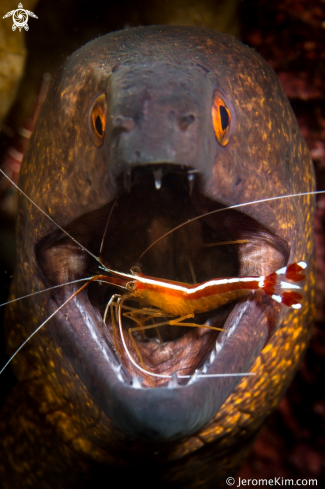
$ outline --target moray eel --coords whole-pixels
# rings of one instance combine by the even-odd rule
[[[16,357],[12,365],[19,382],[6,402],[1,417],[1,441],[0,471],[3,488],[88,488],[116,476],[119,483],[135,482],[162,487],[223,487],[226,477],[235,474],[265,417],[277,406],[296,369],[307,344],[314,313],[313,234],[312,229],[313,197],[300,197],[253,205],[199,219],[157,243],[141,260],[142,270],[148,275],[191,283],[191,268],[198,282],[221,276],[260,275],[273,272],[288,263],[304,260],[308,263],[304,304],[300,312],[289,309],[261,293],[252,293],[217,310],[195,317],[195,323],[222,326],[225,332],[167,326],[158,333],[153,329],[135,338],[146,366],[154,372],[191,374],[190,381],[154,380],[152,386],[128,361],[118,336],[119,356],[115,350],[110,316],[105,325],[102,318],[107,300],[119,290],[108,285],[93,284],[65,306],[36,334]],[[97,257],[109,214],[102,255],[107,267],[127,273],[144,250],[157,238],[180,223],[211,210],[263,198],[314,190],[314,178],[311,160],[289,103],[272,69],[255,52],[231,37],[207,29],[180,27],[142,27],[115,32],[90,42],[70,57],[53,82],[34,131],[21,168],[20,187],[47,214]],[[99,273],[98,263],[24,197],[20,197],[18,217],[18,255],[11,296],[17,297],[68,281]],[[7,311],[7,348],[9,355],[78,288],[78,284],[66,286],[11,304]],[[211,373],[257,372],[255,377],[196,378],[195,370]],[[242,241],[236,245],[206,246],[229,239]],[[125,338],[131,322],[124,318]]]

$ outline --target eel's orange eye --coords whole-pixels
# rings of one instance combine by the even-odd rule
[[[212,113],[212,118],[215,135],[218,142],[221,146],[226,146],[229,140],[229,132],[231,121],[231,114],[225,103],[219,95],[215,93],[213,98]]]
[[[107,109],[106,98],[105,94],[101,94],[96,100],[91,110],[91,123],[95,140],[95,144],[99,147],[103,142],[105,133],[106,123],[106,115]]]

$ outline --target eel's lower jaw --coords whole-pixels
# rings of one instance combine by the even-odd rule
[[[118,429],[135,438],[150,442],[170,442],[192,434],[201,428],[214,416],[242,378],[236,374],[248,372],[267,341],[271,329],[276,325],[279,308],[268,296],[256,294],[236,304],[225,324],[226,332],[221,333],[199,372],[195,372],[184,386],[175,375],[167,384],[154,388],[144,387],[135,371],[131,374],[122,364],[112,345],[103,337],[99,314],[89,303],[85,308],[84,292],[75,297],[68,311],[60,311],[51,326],[54,339],[64,353],[70,369],[77,375],[92,397],[96,404]],[[56,304],[52,300],[49,312],[56,308]],[[210,375],[222,375],[217,378]],[[66,297],[71,294],[67,291]]]
[[[193,433],[210,420],[242,378],[239,374],[248,372],[282,316],[281,307],[261,292],[251,293],[246,298],[231,304],[202,318],[198,316],[193,319],[194,323],[224,328],[220,333],[202,328],[190,328],[173,336],[174,327],[169,326],[162,332],[163,342],[159,345],[157,333],[144,335],[140,332],[134,335],[142,360],[136,351],[129,335],[127,321],[123,316],[123,335],[130,355],[137,365],[133,364],[125,349],[119,331],[115,340],[110,314],[104,325],[103,316],[106,304],[113,294],[120,293],[116,288],[93,284],[88,291],[84,290],[73,298],[53,319],[51,330],[56,342],[65,352],[70,364],[99,406],[118,428],[133,436],[151,441],[160,440],[170,441]],[[191,262],[196,276],[196,283],[219,277],[245,275],[265,275],[283,266],[287,260],[285,245],[261,225],[244,215],[234,212],[218,219],[200,220],[161,241],[142,259],[143,272],[147,275],[190,283],[194,281],[190,274]],[[111,215],[102,255],[111,269],[128,274],[141,253],[163,233],[196,215],[187,192],[172,179],[176,192],[170,191],[170,186],[152,191],[153,181],[148,185],[145,178],[129,193],[125,192]],[[44,276],[44,287],[101,273],[85,253],[60,232],[54,232],[39,243],[36,250],[37,259]],[[76,219],[66,230],[97,256],[112,202],[104,208]],[[52,313],[78,289],[79,284],[54,290],[48,313]],[[244,243],[229,246],[226,252],[218,245],[210,247],[212,243],[245,237]],[[204,207],[210,210],[220,206],[202,196]],[[147,374],[140,369],[152,372],[157,376]]]

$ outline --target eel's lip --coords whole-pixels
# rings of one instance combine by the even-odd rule
[[[200,318],[200,323],[219,327],[223,324],[224,332],[190,328],[175,334],[173,327],[168,326],[162,330],[162,345],[158,345],[155,333],[142,337],[139,332],[136,341],[148,370],[173,378],[147,378],[131,364],[123,349],[119,334],[117,345],[121,355],[116,352],[111,319],[104,324],[102,317],[105,302],[117,289],[98,285],[77,295],[55,317],[55,324],[52,331],[73,367],[101,408],[117,427],[132,436],[150,441],[171,441],[193,433],[209,421],[243,377],[228,375],[248,372],[277,323],[280,307],[262,293],[250,293],[247,297]],[[257,222],[241,213],[226,211],[193,226],[160,244],[142,260],[143,271],[148,275],[188,282],[189,271],[183,270],[188,254],[199,283],[218,276],[263,275],[272,272],[285,264],[288,254],[286,244]],[[129,193],[123,192],[112,213],[105,241],[103,256],[109,268],[128,273],[136,258],[164,229],[178,224],[180,219],[188,219],[202,208],[210,210],[221,206],[205,198],[200,181],[191,193],[184,183],[187,170],[170,172],[168,186],[154,190],[154,180],[150,171],[137,180]],[[36,247],[36,255],[42,271],[44,286],[55,285],[88,276],[94,264],[88,255],[60,232],[56,231],[43,239]],[[111,202],[102,209],[71,222],[67,230],[90,251],[97,255],[102,233],[112,206]],[[51,313],[78,288],[78,283],[53,291],[49,307]],[[226,252],[205,246],[216,240],[239,240],[244,241]],[[187,250],[185,244],[196,239],[196,251]],[[134,358],[136,353],[125,329],[128,347]],[[203,377],[207,375],[228,374],[223,377]],[[186,207],[186,211],[180,217],[180,210]]]

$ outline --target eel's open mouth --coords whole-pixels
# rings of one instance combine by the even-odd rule
[[[182,166],[170,165],[149,165],[135,168],[128,181],[120,176],[118,198],[101,209],[82,216],[70,223],[66,230],[88,250],[98,257],[103,242],[101,257],[107,268],[129,274],[132,266],[138,265],[145,275],[189,283],[199,283],[215,278],[268,274],[283,266],[288,261],[289,249],[284,240],[276,236],[252,218],[237,210],[227,210],[193,221],[159,241],[138,261],[143,252],[162,235],[184,222],[213,210],[223,208],[221,204],[205,197],[202,182],[198,173]],[[153,328],[134,332],[132,343],[128,330],[137,326],[134,321],[122,316],[124,336],[127,346],[136,363],[144,365],[147,370],[163,376],[182,375],[192,376],[196,370],[206,373],[217,358],[219,337],[226,334],[210,329],[166,325],[155,328],[155,322],[162,323],[162,318],[147,321]],[[55,231],[38,242],[36,253],[46,287],[102,273],[96,261],[60,231]],[[132,378],[143,376],[143,386],[147,387],[168,385],[169,379],[143,375],[130,361],[124,349],[119,332],[115,344],[112,320],[109,313],[105,325],[102,319],[106,306],[113,294],[123,294],[127,291],[102,282],[93,282],[76,299],[83,312],[96,317],[97,327],[112,353],[120,380],[130,384]],[[228,330],[239,325],[233,319],[240,304],[254,300],[263,292],[256,292],[238,301],[234,301],[210,312],[196,315],[192,322]],[[80,284],[53,289],[53,297],[59,306]],[[133,299],[123,302],[129,307],[142,310],[148,306]],[[66,316],[74,305],[72,300],[65,308]],[[181,379],[180,384],[187,384],[189,379]],[[107,230],[104,234],[109,215]]]

